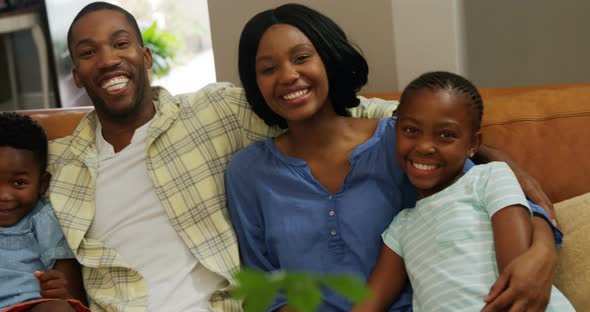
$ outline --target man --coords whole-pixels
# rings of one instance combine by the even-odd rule
[[[163,88],[150,88],[147,71],[152,65],[151,53],[143,44],[136,21],[127,11],[111,4],[95,2],[82,9],[73,21],[68,34],[68,43],[74,66],[73,75],[77,86],[85,88],[96,109],[83,119],[73,135],[51,142],[49,170],[53,176],[49,196],[69,244],[81,263],[86,291],[92,311],[242,311],[239,303],[229,298],[227,291],[231,277],[239,268],[238,249],[235,236],[225,210],[224,171],[233,152],[253,142],[278,133],[276,129],[269,129],[251,110],[241,89],[227,84],[214,84],[192,94],[173,97]],[[390,116],[396,106],[374,101],[371,105],[365,100],[355,114],[366,116]],[[546,267],[553,268],[554,263],[548,261]],[[534,259],[545,256],[537,253]]]

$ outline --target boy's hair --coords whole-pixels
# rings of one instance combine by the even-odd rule
[[[72,36],[73,28],[77,21],[81,18],[87,15],[96,11],[105,10],[110,10],[119,12],[125,15],[129,23],[134,29],[135,31],[141,46],[143,47],[144,45],[143,39],[137,22],[133,15],[124,9],[116,5],[110,3],[98,1],[89,4],[84,7],[75,17],[70,26],[68,30],[67,36],[67,40],[68,48],[70,55],[71,59],[74,60],[74,56],[72,52]]]
[[[296,27],[311,41],[319,55],[325,67],[329,84],[329,98],[337,114],[346,116],[350,115],[347,108],[358,106],[360,102],[355,94],[368,82],[368,65],[365,59],[349,42],[345,34],[339,26],[329,18],[318,12],[305,6],[297,4],[287,4],[256,14],[245,26],[240,36],[238,64],[240,80],[245,90],[247,99],[253,110],[268,126],[279,125],[282,129],[287,128],[287,122],[268,107],[258,87],[256,77],[256,55],[261,38],[267,29],[276,24],[286,24]]]
[[[468,109],[472,114],[472,124],[474,131],[478,131],[481,126],[481,122],[483,114],[483,102],[480,94],[475,86],[467,79],[459,75],[444,71],[436,71],[423,74],[408,84],[402,93],[400,100],[400,105],[402,105],[413,92],[423,89],[427,89],[433,91],[446,90],[455,95],[463,95],[468,101]]]
[[[40,164],[41,173],[45,172],[47,167],[48,149],[48,142],[46,134],[44,130],[38,123],[28,116],[11,112],[0,113],[0,147],[11,147],[17,149],[32,151],[35,159]]]

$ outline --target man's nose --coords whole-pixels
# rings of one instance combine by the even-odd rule
[[[97,64],[99,68],[110,68],[119,65],[121,62],[120,58],[118,54],[114,49],[108,48],[103,48],[98,54],[98,64]]]

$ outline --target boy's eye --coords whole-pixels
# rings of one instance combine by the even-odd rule
[[[13,183],[14,186],[18,187],[22,187],[28,184],[28,181],[20,179],[19,180],[15,180]]]

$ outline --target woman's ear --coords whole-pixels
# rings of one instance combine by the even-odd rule
[[[40,196],[44,195],[47,190],[48,189],[51,177],[51,175],[50,173],[46,171],[41,176],[40,181],[39,192],[39,196]]]

